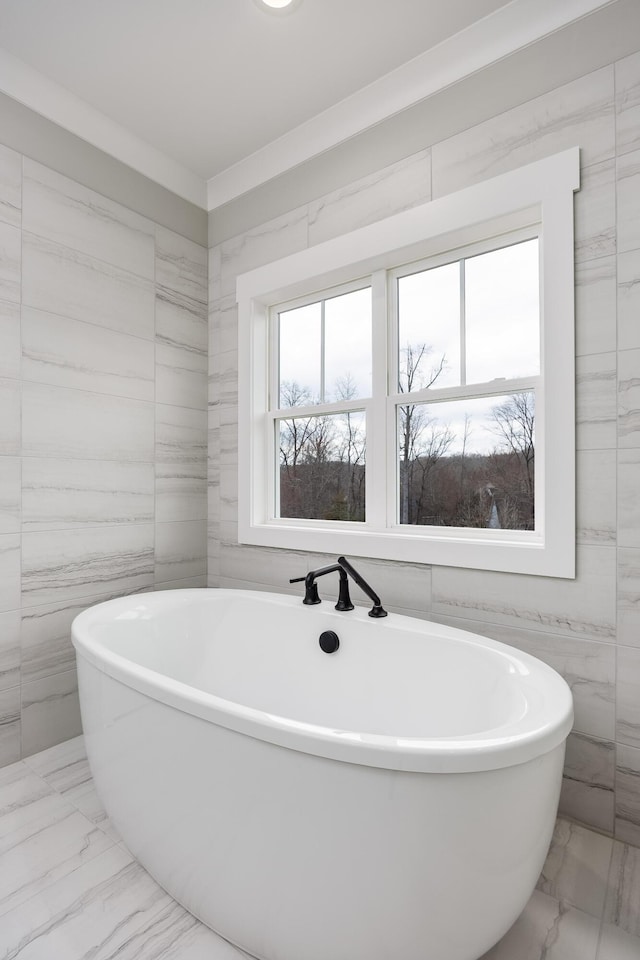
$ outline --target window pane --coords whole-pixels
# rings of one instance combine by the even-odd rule
[[[409,404],[398,407],[399,481],[399,522],[405,524],[527,530],[534,530],[534,497],[535,411],[533,390],[510,395],[426,404]]]
[[[279,407],[302,406],[319,401],[321,388],[321,302],[279,313]]]
[[[371,392],[372,346],[371,287],[325,300],[325,400],[330,401],[368,397]]]
[[[398,302],[399,392],[408,392],[425,388],[432,384],[435,388],[460,385],[460,266],[457,262],[406,276],[398,279]]]
[[[277,516],[313,519],[365,521],[365,415],[362,411],[327,416],[283,419],[276,423],[276,440],[279,446],[279,501],[276,505]]]
[[[467,383],[487,382],[494,379],[538,375],[540,365],[538,240],[534,239],[465,260],[466,367]]]

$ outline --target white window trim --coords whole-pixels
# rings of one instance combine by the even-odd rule
[[[406,211],[243,274],[236,279],[239,314],[239,542],[274,547],[569,578],[575,577],[575,473],[573,192],[579,188],[579,151],[576,147]],[[269,349],[269,307],[368,276],[373,280],[373,297],[386,310],[385,272],[392,268],[535,224],[541,224],[541,374],[551,410],[543,403],[536,407],[536,533],[485,531],[467,529],[394,526],[372,529],[367,524],[333,521],[278,519],[271,518],[268,439]],[[374,327],[374,383],[386,378],[387,332]],[[355,403],[380,422],[389,422],[391,403],[374,389],[374,399]],[[367,464],[380,464],[384,455],[376,438],[370,448],[368,428]]]

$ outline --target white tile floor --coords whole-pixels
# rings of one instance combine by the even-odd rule
[[[104,812],[94,790],[81,737],[0,770],[0,960],[246,960],[246,955],[210,931],[173,901],[130,856]],[[481,960],[640,960],[640,850],[612,840],[561,819],[537,889],[521,917],[503,939]],[[424,960],[439,960],[430,956],[426,947]]]

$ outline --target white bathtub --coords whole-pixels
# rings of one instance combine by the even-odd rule
[[[131,851],[169,893],[213,929],[254,956],[272,960],[475,960],[504,934],[522,910],[535,885],[549,845],[558,803],[566,737],[572,724],[572,702],[567,684],[550,668],[520,651],[469,633],[397,615],[373,621],[363,609],[337,613],[329,602],[309,608],[290,596],[220,589],[175,591],[133,596],[101,604],[77,616],[73,626],[83,723],[90,764],[102,802]],[[319,634],[329,628],[340,636],[338,652],[325,655],[318,645]]]

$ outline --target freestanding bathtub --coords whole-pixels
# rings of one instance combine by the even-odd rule
[[[97,789],[110,817],[135,856],[173,897],[217,932],[254,956],[272,960],[475,960],[508,930],[532,893],[549,845],[557,809],[566,738],[572,723],[572,699],[565,681],[549,667],[524,653],[477,635],[397,615],[373,621],[363,609],[337,613],[329,602],[309,608],[291,596],[211,588],[136,595],[100,604],[77,617],[73,626],[86,746]],[[339,634],[340,649],[328,655],[319,648],[318,635],[327,629]]]

